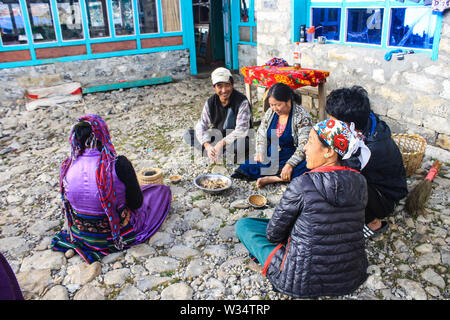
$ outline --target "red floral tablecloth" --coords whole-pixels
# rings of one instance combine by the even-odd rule
[[[301,68],[300,70],[293,67],[280,67],[265,65],[263,66],[254,66],[241,68],[241,72],[244,76],[245,83],[264,88],[269,88],[274,84],[278,82],[284,83],[288,85],[294,90],[304,86],[309,86],[316,87],[321,83],[325,83],[326,79],[329,75],[329,72],[320,70]]]

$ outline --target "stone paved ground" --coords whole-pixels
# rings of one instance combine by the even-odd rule
[[[291,298],[273,291],[270,284],[247,257],[247,253],[236,237],[234,231],[235,222],[242,217],[270,217],[286,186],[281,184],[264,188],[258,191],[268,197],[269,205],[264,209],[248,208],[243,200],[256,189],[255,184],[235,180],[232,189],[220,195],[205,194],[194,187],[192,179],[199,174],[207,172],[218,172],[230,175],[234,167],[225,164],[210,166],[205,158],[194,162],[191,150],[182,140],[183,130],[193,126],[206,99],[212,92],[209,79],[191,79],[176,83],[87,95],[81,103],[69,103],[56,107],[46,107],[27,112],[22,101],[18,101],[17,106],[0,109],[0,250],[7,258],[16,274],[26,299],[267,299],[274,300]],[[168,218],[157,232],[148,242],[106,257],[101,261],[87,266],[78,255],[67,259],[62,253],[49,250],[50,239],[63,227],[58,182],[60,164],[69,153],[68,135],[71,127],[79,116],[87,112],[96,113],[106,119],[118,153],[126,155],[133,163],[136,170],[153,165],[162,168],[166,178],[172,174],[180,174],[184,178],[179,184],[173,185],[166,181],[173,191],[173,203]],[[427,207],[428,215],[411,218],[404,211],[402,202],[391,217],[389,232],[367,243],[367,252],[370,264],[368,280],[352,294],[332,299],[449,299],[449,235],[450,213],[448,192],[450,183],[449,163],[446,163],[434,181],[433,193]],[[433,160],[426,156],[419,171],[407,180],[410,188],[424,177]],[[238,88],[243,92],[242,84]]]

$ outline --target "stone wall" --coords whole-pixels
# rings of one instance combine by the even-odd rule
[[[0,107],[9,107],[15,104],[23,104],[24,91],[28,88],[33,88],[53,86],[69,82],[80,82],[82,86],[89,85],[96,85],[112,83],[120,81],[129,81],[162,76],[171,76],[175,79],[181,79],[190,74],[189,54],[189,50],[179,50],[175,51],[167,51],[145,54],[68,62],[58,62],[36,66],[5,69],[1,69],[0,74]]]
[[[392,132],[398,132],[417,133],[425,137],[428,143],[450,150],[450,25],[450,9],[444,13],[443,25],[438,60],[432,62],[430,54],[416,53],[405,56],[404,60],[398,60],[394,57],[389,61],[384,61],[385,50],[344,45],[301,43],[302,57],[302,66],[330,71],[330,75],[327,81],[327,91],[342,87],[357,85],[363,86],[369,93],[373,110],[390,125]],[[255,0],[255,8],[258,24],[258,30],[257,62],[259,66],[273,57],[280,57],[292,64],[292,53],[295,45],[291,43],[291,2],[279,0],[270,1],[264,0]]]
[[[239,71],[242,67],[247,66],[257,65],[257,48],[256,46],[240,44],[238,46],[238,51],[239,69]]]

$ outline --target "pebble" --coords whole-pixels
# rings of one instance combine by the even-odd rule
[[[6,257],[16,275],[25,299],[114,300],[172,299],[289,300],[293,298],[272,290],[272,285],[261,273],[261,266],[249,260],[247,251],[235,234],[234,227],[237,220],[243,217],[271,217],[286,188],[285,184],[269,186],[257,190],[254,183],[233,179],[233,188],[220,195],[207,194],[195,188],[192,181],[198,175],[207,172],[215,172],[230,176],[236,167],[228,164],[211,166],[206,158],[196,158],[191,148],[183,142],[184,131],[194,126],[198,119],[204,102],[212,93],[209,79],[189,78],[169,84],[83,95],[83,101],[29,111],[19,104],[0,109],[1,120],[0,151],[0,250]],[[172,190],[173,200],[169,215],[160,228],[150,239],[125,251],[113,253],[89,265],[71,249],[64,254],[50,250],[51,239],[63,226],[58,181],[60,164],[70,153],[67,137],[76,119],[86,112],[96,113],[106,119],[117,152],[128,157],[137,170],[147,167],[160,167],[164,172],[164,181]],[[410,217],[405,213],[403,199],[389,220],[393,227],[380,237],[365,242],[369,263],[367,282],[352,293],[338,298],[351,300],[450,299],[448,268],[450,261],[449,242],[450,214],[448,188],[450,181],[449,167],[444,164],[433,185],[433,191],[428,203],[426,216]],[[264,209],[253,209],[246,200],[252,193],[260,193],[269,200]],[[432,159],[426,156],[422,163],[423,174],[408,177],[408,187],[422,180],[432,163]],[[175,185],[168,182],[168,176],[180,174],[183,179]],[[236,81],[236,88],[245,93],[242,81]],[[166,125],[149,130],[147,123]],[[320,297],[325,300],[336,297]]]

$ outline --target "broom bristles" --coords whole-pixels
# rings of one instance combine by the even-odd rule
[[[405,202],[405,210],[412,216],[417,216],[424,213],[424,208],[426,203],[430,197],[432,188],[432,182],[427,179],[422,181],[411,190],[408,195]]]

